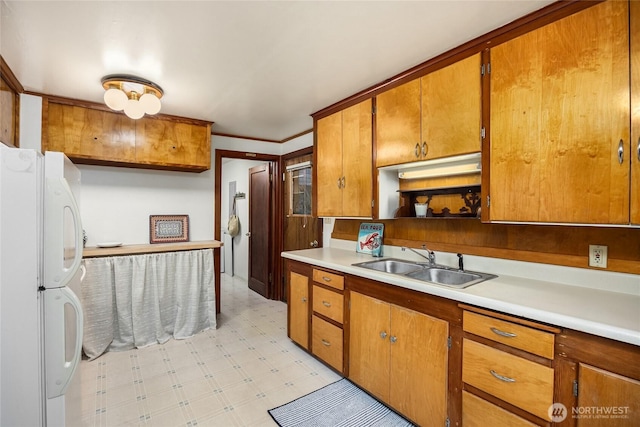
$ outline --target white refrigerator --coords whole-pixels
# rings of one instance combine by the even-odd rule
[[[74,190],[79,191],[80,172],[62,153],[48,152],[43,155],[33,150],[10,148],[0,143],[0,426],[68,426],[81,424],[80,377],[78,370],[81,356],[83,315],[79,300],[83,241],[83,232]]]

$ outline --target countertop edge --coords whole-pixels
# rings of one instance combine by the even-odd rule
[[[83,251],[83,258],[87,258],[108,256],[129,255],[167,252],[182,251],[204,249],[215,249],[223,246],[222,242],[214,240],[208,241],[198,241],[174,243],[143,244],[129,245],[125,245],[114,247],[105,248],[95,247],[85,247]]]

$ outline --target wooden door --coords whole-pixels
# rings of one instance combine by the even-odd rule
[[[623,224],[629,222],[629,162],[618,163],[618,151],[620,140],[628,153],[629,125],[629,67],[628,2],[609,1],[599,4],[538,29],[491,49],[491,83],[490,220],[583,223],[610,223]]]
[[[391,305],[391,333],[390,404],[418,424],[440,426],[444,425],[447,417],[447,393],[448,385],[447,378],[448,356],[448,322],[408,309]]]
[[[309,278],[296,272],[290,272],[289,280],[290,290],[288,302],[289,308],[289,335],[290,339],[297,343],[307,350],[309,349]]]
[[[73,159],[89,159],[125,162],[134,162],[136,153],[135,140],[135,121],[119,113],[113,113],[81,107],[64,105],[48,102],[48,122],[46,143],[43,150],[64,152],[67,156]]]
[[[630,55],[631,61],[631,111],[632,117],[631,150],[630,159],[632,168],[631,175],[631,217],[630,222],[633,224],[640,224],[640,2],[636,1],[630,1],[630,21],[631,51]]]
[[[609,427],[615,425],[616,427],[635,426],[640,425],[640,381],[625,377],[597,368],[583,364],[579,364],[578,381],[578,409],[584,412],[577,418],[576,427]]]
[[[342,200],[342,216],[355,217],[372,217],[372,202],[373,198],[372,191],[373,186],[372,169],[372,100],[368,99],[343,111],[342,142],[342,152],[343,158],[342,162],[344,181]]]
[[[250,201],[249,212],[249,254],[248,281],[249,288],[263,296],[268,297],[272,273],[270,250],[271,246],[271,232],[272,216],[270,168],[267,163],[249,169],[249,197]]]
[[[379,167],[388,165],[399,164],[416,161],[422,159],[421,120],[421,97],[420,78],[412,81],[382,93],[376,97],[376,166]]]
[[[286,251],[322,247],[322,219],[313,215],[312,169],[314,165],[302,166],[298,168],[288,169],[297,165],[304,165],[312,161],[312,153],[285,160],[286,171],[285,176],[284,197],[283,250]]]
[[[342,215],[342,189],[341,184],[343,166],[342,168],[342,112],[338,112],[317,121],[316,150],[316,173],[317,217],[332,216],[338,216]]]
[[[349,372],[349,378],[381,400],[389,402],[390,351],[389,341],[390,331],[390,305],[379,300],[351,291],[350,298]]]
[[[426,159],[430,159],[477,152],[481,151],[481,58],[479,53],[424,76],[421,80],[422,130],[422,141],[427,143]]]

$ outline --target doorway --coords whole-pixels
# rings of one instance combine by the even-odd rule
[[[215,220],[214,229],[215,239],[228,245],[231,240],[225,233],[228,219],[228,211],[223,211],[223,195],[228,198],[228,189],[223,189],[223,167],[233,160],[250,160],[244,171],[245,177],[249,180],[249,169],[258,165],[266,165],[272,177],[281,176],[280,157],[275,155],[242,152],[227,150],[215,150]],[[267,245],[268,259],[273,261],[266,263],[266,280],[264,292],[258,292],[270,299],[282,299],[282,288],[275,278],[282,277],[280,254],[282,246],[281,232],[282,228],[282,213],[280,200],[282,199],[282,180],[272,178],[271,190],[264,195],[270,203],[269,212],[269,219],[260,232],[260,237],[264,233],[275,238],[267,238]],[[256,237],[250,230],[250,221],[247,216],[246,222],[240,224],[240,235],[233,239],[234,255],[237,268],[243,261],[248,267],[249,263],[249,250],[243,251],[234,251],[242,244],[246,244],[248,249],[248,241]],[[245,200],[237,199],[236,210],[246,209],[247,215],[251,208],[252,202],[249,192],[249,184],[246,180],[246,189],[237,188],[237,192],[244,193],[248,196]],[[240,256],[245,256],[241,261]],[[236,268],[236,274],[240,270]],[[241,252],[247,255],[240,255]],[[262,207],[262,212],[266,209]]]

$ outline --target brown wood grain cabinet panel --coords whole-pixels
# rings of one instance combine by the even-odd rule
[[[322,315],[339,323],[343,323],[344,299],[342,293],[335,292],[318,286],[313,286],[313,311]]]
[[[338,216],[342,214],[342,193],[340,185],[343,167],[342,142],[342,111],[317,121],[316,128],[316,143],[315,152],[317,160],[315,163],[316,174],[317,178],[314,183],[316,190],[315,202],[317,207],[317,216]]]
[[[390,386],[390,405],[421,425],[444,425],[447,417],[447,394],[448,388],[447,375],[448,353],[447,340],[449,328],[448,322],[408,309],[392,305],[390,331],[391,363],[389,373],[391,377]]]
[[[136,162],[141,163],[164,165],[189,165],[195,169],[205,170],[210,168],[210,126],[205,126],[186,123],[173,122],[150,118],[143,118],[135,121],[136,139]]]
[[[343,330],[340,328],[325,321],[314,315],[312,318],[312,352],[341,373],[343,370]]]
[[[632,116],[631,120],[631,147],[630,160],[632,169],[631,174],[631,224],[640,224],[640,2],[636,1],[630,1],[630,18],[631,76],[631,112]]]
[[[627,162],[618,163],[618,147],[621,140],[624,151],[628,153],[629,125],[629,71],[628,2],[609,1],[595,6],[535,30],[491,49],[491,151],[490,220],[548,222],[625,224],[629,222],[629,167]]]
[[[465,331],[495,341],[550,359],[554,358],[554,334],[547,332],[501,320],[491,317],[465,311],[463,314],[463,327]]]
[[[548,419],[547,411],[553,402],[554,373],[553,369],[484,345],[468,339],[464,339],[463,346],[463,381],[469,384],[523,409],[543,419]],[[497,375],[507,378],[507,380],[499,379]]]
[[[422,142],[421,135],[421,91],[420,78],[412,81],[380,94],[376,98],[376,167],[405,163],[422,159],[421,149]]]
[[[372,189],[373,185],[372,162],[372,103],[370,99],[343,110],[343,143],[342,152],[343,156],[342,173],[344,177],[343,184],[342,216],[361,217],[372,217]]]
[[[0,141],[8,145],[18,146],[17,136],[18,122],[18,94],[8,85],[3,76],[0,79]]]
[[[640,425],[640,381],[629,378],[584,364],[579,364],[578,371],[578,410],[576,427],[608,427],[614,425],[618,427],[630,427]]]
[[[492,425],[497,426],[522,427],[534,427],[536,425],[485,400],[463,390],[462,398],[463,427],[486,427],[488,422]]]
[[[289,315],[289,337],[304,348],[309,350],[309,321],[310,309],[309,286],[309,277],[295,272],[289,272],[289,292],[288,301],[289,307],[288,311]]]
[[[425,159],[431,159],[476,152],[480,152],[481,110],[481,62],[479,53],[429,74],[421,78],[421,92],[422,142],[426,142],[427,149]]]
[[[64,152],[71,160],[94,159],[118,162],[135,162],[136,155],[135,122],[122,114],[112,113],[75,106],[65,105],[48,102],[48,126],[46,130],[48,136],[43,150]]]
[[[350,292],[350,303],[349,368],[349,378],[381,400],[389,403],[390,381],[389,375],[391,351],[389,344],[390,324],[390,305],[379,300],[354,292]]]
[[[209,169],[211,160],[210,135],[211,123],[177,119],[149,118],[133,120],[120,113],[110,112],[100,108],[93,108],[74,104],[65,100],[58,102],[45,98],[43,104],[43,150],[62,151],[72,160],[78,163],[200,172]]]

